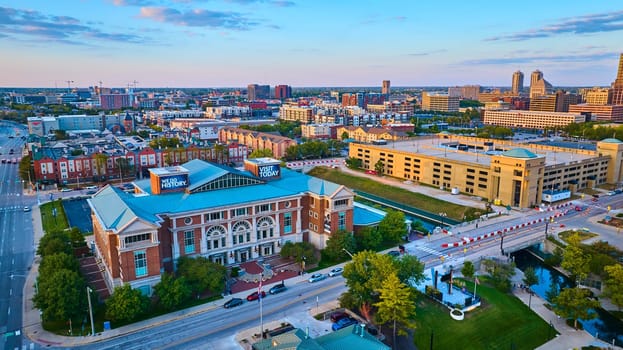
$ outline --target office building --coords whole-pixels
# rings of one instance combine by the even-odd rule
[[[593,104],[587,104],[577,104],[569,106],[569,113],[580,114],[584,115],[589,116],[591,121],[607,121],[621,123],[623,122],[623,105],[615,105]]]
[[[617,74],[616,80],[612,83],[612,104],[617,105],[623,105],[623,52],[620,56]]]
[[[584,100],[586,104],[595,105],[607,105],[612,104],[612,90],[614,89],[608,88],[593,88],[584,92]]]
[[[101,109],[106,110],[114,110],[132,107],[131,99],[129,94],[102,94],[98,97],[100,97],[100,105]]]
[[[309,124],[314,122],[315,109],[311,107],[301,107],[290,105],[285,105],[279,108],[279,119],[286,121],[297,121],[303,124]]]
[[[385,145],[351,143],[349,149],[349,157],[361,160],[363,169],[375,170],[375,165],[380,161],[383,165],[383,174],[396,178],[461,192],[515,207],[530,208],[543,202],[543,192],[547,190],[576,192],[581,189],[597,187],[603,184],[619,184],[623,179],[622,165],[623,157],[623,142],[615,139],[608,139],[598,142],[595,149],[582,149],[557,147],[545,145],[518,144],[508,140],[486,139],[448,134],[440,134],[433,138],[424,138],[416,140],[400,141]]]
[[[290,86],[286,85],[279,85],[275,86],[275,98],[283,100],[283,99],[287,99],[292,97],[292,90]]]
[[[270,87],[271,86],[267,85],[250,84],[247,88],[247,100],[250,101],[258,100],[263,99],[269,99],[270,97]]]
[[[459,110],[459,97],[452,97],[447,94],[437,93],[431,93],[424,91],[422,94],[422,110],[430,111],[434,111],[455,112]]]
[[[541,95],[545,95],[549,93],[552,89],[552,85],[548,81],[544,79],[542,71],[537,70],[532,73],[531,77],[530,94],[530,98]]]
[[[521,71],[517,70],[519,71],[514,72],[512,77],[512,81],[511,92],[515,95],[519,95],[523,90],[524,75]]]
[[[95,255],[99,260],[108,289],[128,284],[150,296],[153,286],[159,282],[163,273],[175,271],[177,259],[184,256],[206,258],[215,263],[229,266],[278,254],[285,243],[307,241],[322,249],[333,232],[340,230],[353,231],[354,193],[345,187],[280,167],[280,161],[268,158],[245,160],[244,171],[199,160],[192,160],[179,166],[149,169],[149,178],[134,182],[134,193],[126,193],[113,186],[106,187],[87,200],[92,212]]]
[[[387,100],[388,99],[391,92],[390,91],[390,80],[383,80],[382,83],[382,91],[381,93],[386,96]]]
[[[586,121],[586,116],[576,113],[550,112],[515,110],[484,110],[483,124],[492,125],[514,128],[543,129],[545,127],[561,127],[566,126],[572,123],[582,123]]]
[[[530,103],[529,110],[533,111],[554,112],[568,112],[570,104],[578,104],[582,98],[579,95],[567,93],[561,90],[560,90],[553,94],[538,95],[531,98]]]
[[[218,136],[219,142],[227,144],[233,141],[247,146],[251,151],[259,149],[268,149],[272,151],[273,157],[279,159],[285,156],[287,148],[297,144],[295,140],[285,137],[272,134],[231,127],[224,127],[219,130]]]

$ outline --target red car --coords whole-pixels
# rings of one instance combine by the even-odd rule
[[[246,297],[247,301],[251,301],[258,300],[259,295],[260,294],[256,291]],[[261,293],[262,293],[261,297],[264,298],[265,298],[266,294],[263,290]]]

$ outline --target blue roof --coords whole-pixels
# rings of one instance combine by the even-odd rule
[[[517,158],[536,158],[539,156],[534,153],[524,148],[515,148],[513,149],[512,149],[502,153],[503,156]]]
[[[615,138],[608,138],[603,140],[600,142],[609,143],[621,143],[623,142]]]
[[[281,179],[274,180],[252,185],[191,193],[183,192],[164,193],[157,195],[151,195],[151,185],[149,179],[135,181],[134,184],[147,194],[141,195],[135,195],[124,192],[112,186],[108,186],[97,193],[90,200],[91,206],[100,218],[107,229],[119,229],[137,217],[155,223],[159,222],[158,214],[171,214],[198,211],[213,208],[243,204],[297,195],[310,192],[320,195],[333,195],[343,186],[283,168],[281,168]],[[256,179],[252,174],[223,166],[210,163],[199,160],[194,160],[181,165],[189,171],[190,189],[194,188],[229,173],[238,174]]]
[[[353,225],[358,226],[367,226],[377,224],[384,218],[384,214],[379,213],[380,210],[374,209],[362,204],[355,202],[354,208],[353,221]]]

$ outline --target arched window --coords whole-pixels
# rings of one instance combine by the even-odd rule
[[[251,225],[246,221],[237,221],[232,227],[232,241],[234,245],[238,244],[242,244],[246,242],[251,242]]]
[[[226,235],[227,231],[223,226],[217,225],[219,226],[214,226],[209,228],[206,232],[206,239],[207,249],[215,249],[222,248],[226,247]]]
[[[257,222],[256,233],[257,231],[257,240],[265,239],[270,238],[274,236],[274,220],[270,217],[261,217]]]

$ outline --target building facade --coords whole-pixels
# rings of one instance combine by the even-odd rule
[[[100,105],[101,109],[106,110],[110,110],[127,108],[132,107],[132,102],[129,94],[102,94],[98,97],[100,97]]]
[[[292,89],[290,86],[286,85],[278,85],[276,86],[275,87],[275,98],[278,99],[287,99],[292,97]]]
[[[623,53],[620,55],[619,62],[616,80],[612,84],[612,104],[619,105],[623,105]]]
[[[422,110],[430,111],[434,111],[455,112],[459,110],[459,97],[452,97],[447,94],[434,93],[422,92]]]
[[[285,243],[307,241],[322,249],[333,232],[340,230],[353,231],[353,193],[345,187],[286,169],[281,169],[278,160],[263,158],[245,161],[245,171],[196,160],[174,167],[151,169],[149,179],[134,182],[134,193],[125,193],[111,186],[105,187],[88,200],[92,213],[96,255],[101,261],[106,282],[109,289],[126,284],[150,294],[153,286],[159,282],[162,273],[175,271],[177,259],[183,256],[196,257],[202,256],[213,262],[229,266],[277,254]]]
[[[577,104],[569,106],[569,113],[583,114],[591,117],[591,120],[602,121],[623,122],[623,105],[614,105],[592,104],[587,104]]]
[[[523,90],[524,79],[524,75],[521,71],[517,70],[519,71],[514,72],[512,78],[511,92],[515,95],[519,95]]]
[[[271,86],[267,85],[250,84],[247,88],[247,99],[250,101],[258,100],[263,99],[269,99],[270,97],[270,87]]]
[[[484,110],[483,124],[502,126],[512,128],[521,128],[542,129],[545,127],[557,127],[566,126],[572,123],[582,123],[587,121],[587,117],[583,115],[576,113],[548,112],[516,110]]]
[[[279,119],[286,121],[297,121],[303,124],[309,124],[314,122],[315,109],[311,107],[303,107],[288,105],[286,105],[279,108]]]
[[[391,89],[390,84],[391,86],[390,80],[383,80],[382,83],[382,88],[381,92],[382,94],[387,96],[388,99],[391,92]]]
[[[228,127],[224,127],[219,130],[219,141],[222,143],[228,143],[232,141],[248,146],[250,152],[259,149],[268,149],[272,151],[273,157],[278,158],[282,158],[285,156],[287,148],[297,144],[295,140],[289,138],[266,133],[237,128]]]

